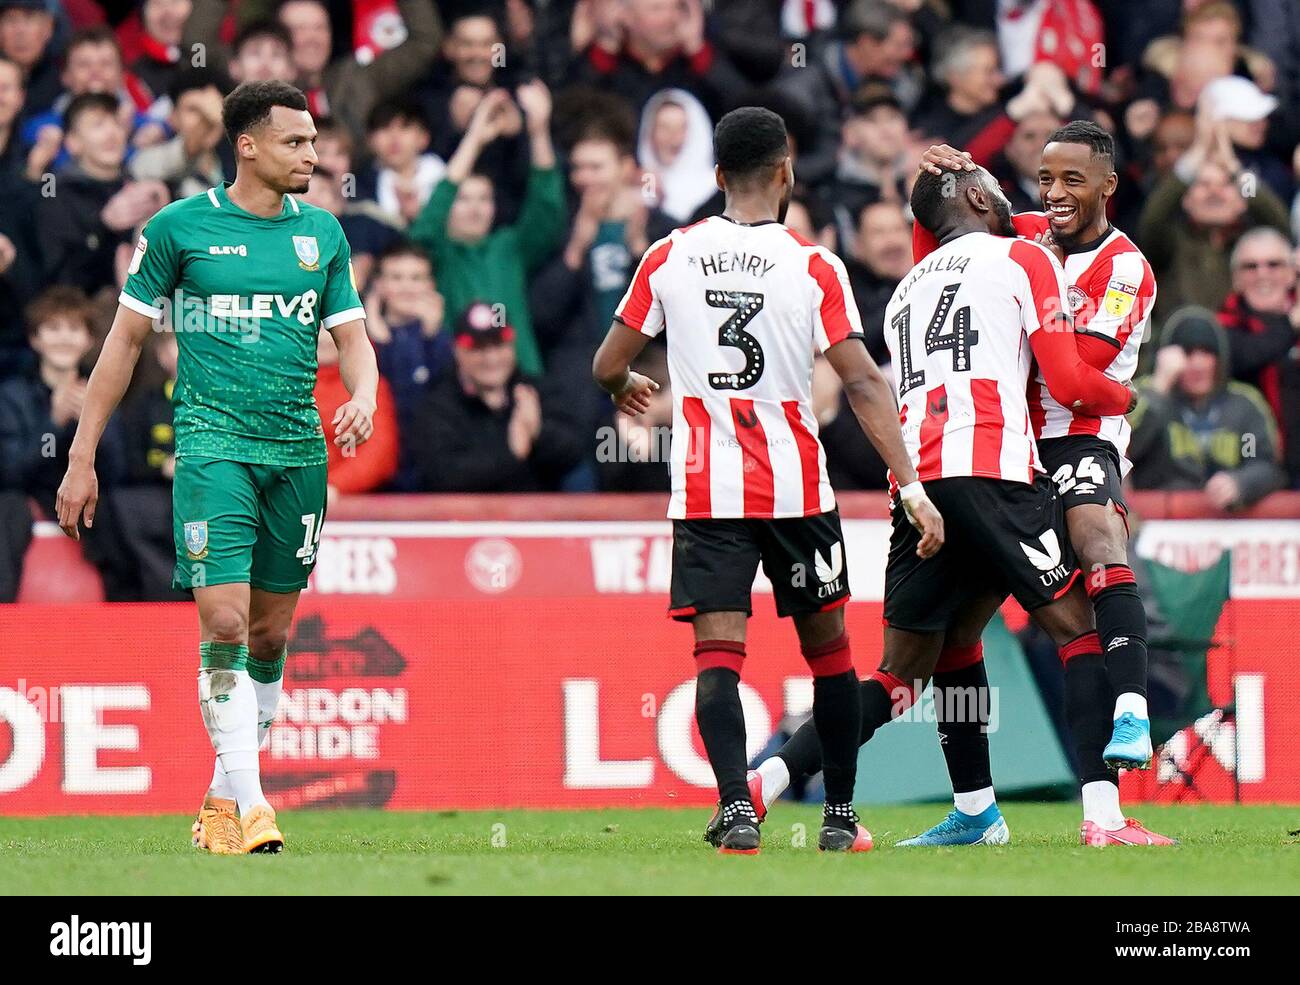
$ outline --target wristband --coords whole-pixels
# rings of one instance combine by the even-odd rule
[[[900,487],[899,492],[900,501],[907,502],[918,497],[924,495],[923,485],[919,480],[916,480],[906,485]]]

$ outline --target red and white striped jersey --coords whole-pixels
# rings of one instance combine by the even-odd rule
[[[863,333],[843,263],[832,252],[809,242],[776,221],[747,225],[717,215],[673,232],[649,248],[614,316],[630,327],[653,337],[668,328],[667,351],[674,405],[671,457],[672,493],[668,513],[669,518],[781,518],[814,515],[836,508],[810,399],[814,352]]]
[[[1156,297],[1156,282],[1149,263],[1127,236],[1112,227],[1109,233],[1083,251],[1066,255],[1064,266],[1069,306],[1077,333],[1100,338],[1115,348],[1110,364],[1098,367],[1110,378],[1119,382],[1131,382],[1137,365],[1139,350]],[[1066,408],[1051,397],[1040,371],[1028,386],[1031,420],[1036,438],[1041,439],[1081,434],[1096,435],[1112,443],[1119,453],[1125,474],[1130,466],[1125,457],[1131,430],[1125,416],[1097,417]],[[1046,213],[1025,213],[1013,217],[1017,230],[1023,236],[1032,237],[1049,228]]]
[[[925,257],[898,285],[885,311],[885,334],[891,353],[905,445],[921,481],[957,476],[974,476],[1032,483],[1039,464],[1026,397],[1032,354],[1028,336],[1063,316],[1064,278],[1062,267],[1046,248],[1030,241],[974,232],[949,241]]]

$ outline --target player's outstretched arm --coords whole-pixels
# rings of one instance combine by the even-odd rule
[[[96,449],[108,420],[127,389],[144,343],[152,327],[152,318],[119,304],[113,323],[89,380],[82,411],[70,449],[68,469],[57,493],[56,510],[59,525],[67,535],[79,540],[79,523],[83,517],[88,528],[93,526],[98,494],[95,460]]]
[[[342,448],[354,447],[368,440],[373,432],[373,417],[376,408],[379,374],[375,352],[366,333],[364,320],[356,319],[330,329],[339,353],[339,369],[342,380],[352,398],[337,409],[332,422],[334,429],[334,443]]]
[[[909,519],[923,534],[917,552],[922,557],[932,556],[944,543],[943,518],[927,497],[905,448],[898,420],[898,409],[893,389],[872,360],[860,339],[849,338],[829,347],[825,352],[826,357],[839,376],[850,404],[864,432],[893,474],[900,487],[900,499]]]
[[[649,410],[649,395],[659,389],[659,384],[648,377],[631,371],[630,366],[649,341],[649,337],[616,319],[612,323],[606,338],[598,349],[593,359],[592,373],[595,380],[610,396],[616,407],[628,416],[635,417]]]

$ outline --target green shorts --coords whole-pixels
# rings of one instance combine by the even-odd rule
[[[173,527],[176,555],[173,587],[188,589],[224,584],[248,583],[255,589],[286,593],[304,589],[314,568],[326,503],[326,465],[290,466],[262,465],[199,457],[177,458],[173,488]]]

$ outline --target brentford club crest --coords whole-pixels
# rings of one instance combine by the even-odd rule
[[[1083,307],[1087,299],[1086,293],[1083,289],[1076,285],[1072,285],[1068,288],[1067,295],[1067,299],[1070,309],[1072,315],[1077,314]]]

